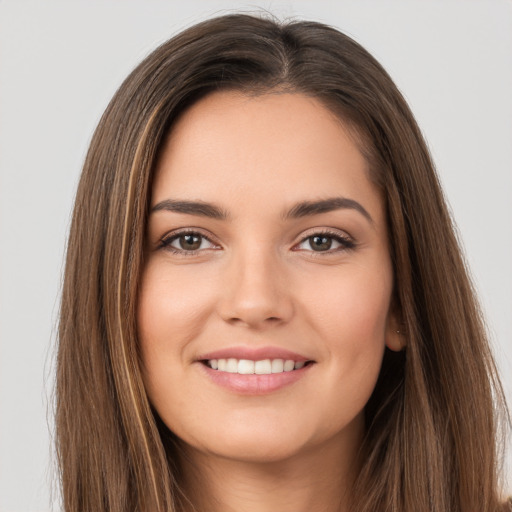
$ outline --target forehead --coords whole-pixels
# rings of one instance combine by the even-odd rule
[[[186,199],[243,202],[256,198],[267,201],[290,202],[312,198],[316,199],[334,195],[358,196],[373,204],[369,207],[380,208],[380,198],[375,186],[369,181],[369,167],[348,127],[317,99],[298,93],[271,93],[258,96],[249,96],[239,92],[225,91],[210,94],[185,111],[173,127],[164,145],[157,166],[153,190],[152,205],[171,195]]]

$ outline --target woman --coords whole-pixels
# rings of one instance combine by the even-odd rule
[[[157,49],[128,77],[109,105],[92,140],[78,190],[69,242],[61,314],[57,385],[57,437],[65,509],[91,511],[291,510],[346,511],[500,511],[497,447],[499,420],[505,404],[479,311],[428,151],[407,105],[382,67],[360,45],[328,26],[307,22],[284,24],[245,15],[229,15],[193,26]]]

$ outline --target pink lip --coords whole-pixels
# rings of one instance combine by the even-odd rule
[[[200,369],[205,372],[206,376],[216,384],[234,393],[244,395],[264,395],[276,391],[294,383],[306,375],[315,364],[309,364],[300,369],[279,373],[263,375],[258,375],[254,374],[246,375],[215,370],[204,364],[198,362]]]
[[[277,347],[245,347],[241,346],[222,349],[204,354],[197,358],[198,361],[202,361],[214,359],[226,359],[230,358],[252,360],[257,361],[267,359],[275,359],[292,360],[296,362],[302,362],[311,361],[312,359],[291,351]]]

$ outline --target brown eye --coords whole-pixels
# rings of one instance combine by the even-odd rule
[[[200,248],[202,240],[202,236],[195,234],[183,234],[185,235],[180,235],[177,239],[179,243],[180,248],[184,250],[196,250]]]
[[[162,248],[170,251],[176,254],[187,255],[194,255],[199,253],[206,249],[220,249],[217,245],[213,243],[210,239],[198,232],[192,231],[187,231],[172,235],[172,234],[163,239],[160,246]]]
[[[323,253],[330,254],[339,252],[345,250],[353,249],[356,245],[353,239],[344,234],[337,232],[318,232],[304,238],[298,245],[296,250],[307,251],[317,253]]]
[[[332,238],[324,235],[316,235],[308,238],[311,248],[316,251],[325,251],[330,249],[332,245]]]

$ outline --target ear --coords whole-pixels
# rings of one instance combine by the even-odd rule
[[[401,315],[395,301],[392,302],[388,316],[385,337],[385,344],[387,348],[393,351],[398,352],[402,350],[406,347],[406,339],[403,324],[401,320]]]

